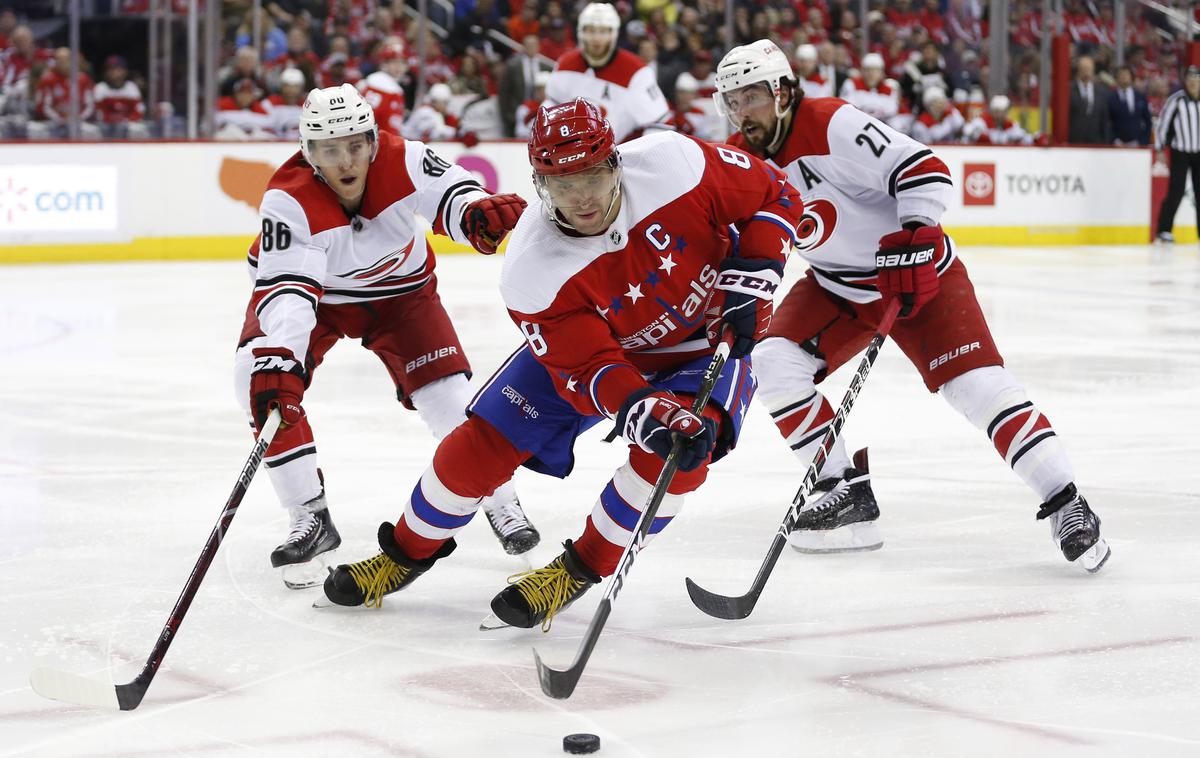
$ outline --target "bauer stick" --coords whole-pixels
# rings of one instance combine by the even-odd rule
[[[797,519],[825,463],[830,450],[837,439],[847,416],[869,373],[887,336],[892,328],[902,303],[897,297],[890,303],[881,320],[876,333],[871,340],[829,429],[824,436],[802,483],[785,518],[776,533],[769,550],[749,591],[741,596],[733,597],[716,594],[701,587],[690,578],[685,580],[688,593],[695,606],[708,615],[724,619],[744,619],[752,612],[785,546],[787,537],[795,528]]]
[[[536,650],[533,651],[541,687],[544,693],[552,698],[563,699],[570,697],[592,653],[626,577],[644,544],[655,517],[678,468],[678,462],[683,446],[683,438],[677,435],[645,508],[613,574],[609,579],[604,594],[588,628],[573,663],[566,670],[556,670],[545,665]],[[705,370],[691,410],[699,417],[708,402],[728,356],[733,338],[732,332],[727,326],[709,364]]]
[[[30,683],[34,690],[44,697],[83,706],[129,711],[137,708],[146,693],[178,630],[262,460],[280,424],[280,411],[276,408],[271,411],[232,491],[152,651],[138,676],[127,684],[102,683],[67,672],[46,668],[36,668],[31,672]]]

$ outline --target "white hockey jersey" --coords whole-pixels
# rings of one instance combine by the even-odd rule
[[[805,210],[798,229],[796,250],[809,264],[821,287],[852,302],[869,302],[880,298],[875,285],[875,255],[882,237],[900,229],[902,222],[915,218],[939,224],[953,189],[948,167],[925,146],[837,98],[803,99],[794,113],[791,129],[778,153],[768,161],[782,169],[803,198]],[[955,258],[953,242],[947,235],[944,256],[936,264],[940,275]],[[751,153],[738,133],[728,142]]]
[[[369,170],[361,210],[352,218],[346,214],[333,190],[317,177],[299,152],[275,171],[260,206],[262,229],[249,251],[248,261],[254,284],[252,304],[268,347],[286,347],[303,360],[316,319],[317,304],[358,303],[406,294],[429,284],[436,260],[425,238],[425,224],[413,214],[419,214],[432,223],[434,232],[468,244],[460,226],[465,206],[487,194],[472,175],[457,165],[452,166],[425,145],[381,132],[379,151]]]
[[[457,124],[451,124],[445,116],[429,104],[423,104],[415,109],[403,124],[401,133],[408,139],[421,141],[450,140],[457,136]]]
[[[897,82],[883,79],[873,87],[869,86],[862,77],[847,78],[842,87],[839,97],[859,109],[879,120],[887,122],[899,113],[899,95]]]
[[[612,61],[598,70],[590,68],[579,49],[574,49],[563,55],[558,61],[546,85],[544,105],[556,105],[582,97],[600,106],[613,128],[615,140],[619,143],[637,136],[648,128],[665,128],[671,110],[658,85],[653,71],[637,56],[627,50],[618,50]]]

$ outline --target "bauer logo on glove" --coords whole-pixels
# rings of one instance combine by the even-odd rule
[[[876,256],[876,264],[877,268],[892,267],[911,267],[926,264],[933,261],[935,250],[932,246],[926,249],[885,255],[881,254]]]

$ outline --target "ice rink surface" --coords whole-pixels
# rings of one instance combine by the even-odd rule
[[[896,347],[886,345],[844,430],[852,450],[869,444],[886,545],[874,553],[811,557],[787,549],[753,616],[739,622],[713,620],[692,607],[683,587],[686,575],[717,592],[742,593],[749,585],[803,475],[761,408],[752,410],[738,450],[719,465],[669,529],[639,558],[574,698],[552,701],[538,690],[530,647],[556,667],[568,664],[601,593],[596,589],[555,621],[552,631],[476,631],[491,598],[525,562],[502,553],[481,515],[462,533],[458,552],[379,610],[311,608],[319,590],[288,591],[269,566],[268,553],[286,534],[286,520],[263,474],[256,480],[142,707],[127,713],[89,711],[41,699],[27,685],[35,665],[126,683],[140,670],[252,444],[232,390],[232,356],[250,286],[238,263],[172,263],[4,268],[0,272],[0,732],[0,756],[556,756],[565,733],[594,732],[604,740],[599,756],[1200,756],[1200,394],[1200,262],[1194,248],[968,249],[963,252],[1001,351],[1063,439],[1114,555],[1101,573],[1090,577],[1065,562],[1034,515],[1039,504],[999,459],[985,437],[924,387]],[[379,361],[349,341],[333,350],[306,399],[345,562],[372,555],[378,522],[395,519],[435,445],[415,414],[402,410]],[[521,472],[518,491],[544,539],[531,560],[541,566],[578,534],[596,496],[625,453],[597,427],[577,444],[580,463],[567,482]],[[446,257],[439,261],[440,287],[480,382],[520,341],[496,294],[500,259]],[[839,403],[850,372],[844,369],[823,385],[832,403]]]

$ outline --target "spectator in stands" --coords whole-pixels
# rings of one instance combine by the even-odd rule
[[[442,82],[431,86],[425,98],[425,103],[415,109],[410,117],[403,125],[403,136],[407,139],[425,142],[454,139],[457,135],[458,122],[456,117],[449,112],[449,106],[452,95],[450,87]]]
[[[804,44],[797,47],[794,55],[795,61],[794,70],[804,95],[811,98],[828,97],[834,95],[833,84],[822,76],[818,70],[818,50],[813,44]]]
[[[459,0],[456,4],[456,21],[446,41],[453,56],[462,56],[472,48],[489,51],[494,48],[488,35],[489,31],[500,26],[500,15],[494,0]],[[465,15],[457,16],[459,10],[465,11]]]
[[[894,82],[885,79],[883,58],[877,53],[870,53],[863,57],[860,76],[856,78],[847,78],[842,87],[839,96],[866,113],[886,123],[898,113],[899,105],[899,97],[898,88]]]
[[[260,30],[265,58],[269,60],[285,53],[287,48],[287,36],[285,31],[277,26],[264,9],[260,9]],[[235,47],[239,50],[246,47],[252,47],[255,43],[254,36],[254,22],[253,7],[243,15],[243,19],[235,31]],[[255,57],[256,67],[258,55],[256,50]]]
[[[135,83],[128,78],[128,68],[124,59],[116,54],[106,58],[103,80],[95,85],[94,95],[102,136],[107,139],[147,139],[148,131],[144,118],[145,110],[141,91]]]
[[[531,0],[525,0],[519,12],[511,16],[507,23],[507,32],[510,39],[523,41],[529,34],[539,38],[541,25],[538,15],[537,4]]]
[[[926,144],[943,144],[954,143],[960,140],[965,121],[962,115],[948,100],[944,90],[936,86],[928,86],[923,91],[922,99],[923,111],[912,124],[912,137],[919,142]]]
[[[299,138],[299,119],[304,100],[309,89],[305,76],[298,68],[287,68],[280,75],[280,93],[270,95],[261,101],[260,106],[269,116],[269,129],[281,139],[295,140]]]
[[[343,83],[348,83],[356,85],[363,76],[361,59],[354,55],[351,38],[345,35],[339,34],[328,38],[328,52],[320,68],[320,81],[312,86],[322,87],[339,86]],[[335,70],[340,62],[341,70]]]
[[[9,46],[11,36],[18,24],[16,15],[11,8],[6,7],[0,10],[0,54]]]
[[[238,47],[230,65],[220,71],[220,86],[219,91],[221,95],[232,95],[234,86],[243,79],[252,79],[260,89],[266,89],[260,73],[258,50],[252,46]]]
[[[287,34],[287,52],[271,60],[265,66],[268,87],[274,89],[278,87],[278,78],[284,69],[291,67],[297,68],[304,72],[309,81],[319,82],[322,61],[312,49],[311,36],[308,30],[298,24],[290,28]]]
[[[408,67],[404,51],[398,44],[383,45],[378,55],[380,68],[366,77],[358,86],[366,102],[372,107],[376,122],[380,130],[398,135],[402,134],[404,118],[407,113],[405,92],[403,86]]]
[[[724,129],[725,119],[716,117],[714,111],[702,109],[697,102],[700,83],[689,72],[682,72],[675,83],[675,98],[672,104],[672,111],[667,123],[677,131],[707,141],[724,141],[729,133]]]
[[[322,15],[326,8],[325,0],[267,0],[263,5],[279,26],[290,27],[298,20],[306,15],[310,17]]]
[[[221,97],[218,101],[215,116],[215,139],[235,141],[274,139],[271,117],[262,106],[261,101],[262,92],[255,81],[250,78],[244,78],[234,85],[232,95]]]
[[[923,106],[925,89],[938,88],[944,95],[949,89],[949,83],[946,73],[944,63],[937,45],[931,41],[925,41],[920,48],[920,55],[906,64],[904,74],[900,82],[902,93],[917,111]]]
[[[1147,96],[1133,87],[1133,74],[1130,66],[1124,65],[1117,68],[1116,79],[1116,86],[1109,96],[1108,103],[1109,116],[1112,126],[1113,143],[1117,145],[1134,146],[1149,145],[1152,121]]]
[[[547,25],[548,35],[541,39],[540,51],[542,55],[556,61],[565,53],[574,47],[574,42],[569,33],[569,29],[565,20],[561,18],[554,18]]]
[[[72,52],[69,48],[61,47],[55,51],[53,59],[38,81],[35,92],[35,120],[28,122],[27,129],[29,139],[61,139],[67,137],[70,118]],[[101,135],[99,127],[91,121],[95,114],[94,83],[86,68],[86,61],[78,60],[79,72],[74,84],[78,97],[80,136],[84,139],[98,140]]]
[[[1071,86],[1069,112],[1068,140],[1069,144],[1111,144],[1111,132],[1108,107],[1109,93],[1108,88],[1095,77],[1094,60],[1088,56],[1080,56],[1076,65],[1076,76]]]
[[[550,75],[548,71],[537,71],[534,76],[532,92],[531,96],[518,105],[515,111],[515,120],[514,137],[527,140],[530,136],[534,119],[541,104],[545,98],[545,89]]]
[[[34,35],[28,26],[21,25],[16,27],[10,35],[10,44],[0,57],[0,92],[13,87],[26,86],[30,71],[35,63],[48,63],[54,56],[54,50],[36,47]]]
[[[489,88],[481,66],[482,53],[477,50],[470,50],[462,57],[458,71],[448,83],[454,95],[465,95],[470,94],[482,97],[487,97]]]
[[[425,81],[429,83],[442,83],[447,82],[454,76],[454,67],[452,62],[446,54],[440,41],[431,28],[427,32],[425,59],[421,62],[417,58],[419,47],[415,41],[410,47],[409,70],[419,68]]]
[[[522,37],[522,51],[512,56],[504,65],[504,72],[500,81],[498,97],[498,104],[503,134],[508,137],[515,136],[518,123],[517,112],[520,105],[532,98],[537,74],[546,68],[539,58],[540,39],[532,33]],[[533,2],[527,0],[525,10],[535,6]]]

